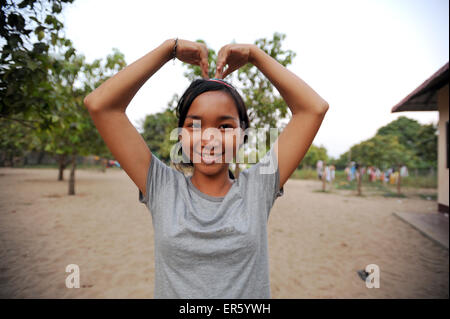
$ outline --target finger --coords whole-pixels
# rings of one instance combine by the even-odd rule
[[[221,74],[223,70],[223,64],[219,58],[218,58],[216,66],[215,78],[220,78]]]
[[[225,68],[227,67],[227,70],[229,66],[227,65],[226,61],[224,62],[219,64],[217,68],[216,75],[215,77],[221,79],[225,78],[224,77],[224,71],[226,70]]]
[[[200,61],[200,66],[202,74],[202,76],[203,78],[208,79],[209,75],[208,77],[208,72],[209,68],[208,63],[206,59],[202,59],[201,63]]]
[[[203,79],[204,78],[208,78],[209,69],[208,56],[208,50],[206,46],[207,45],[203,45],[203,50],[200,51],[200,59],[201,57],[200,65],[202,72]]]
[[[237,67],[233,67],[232,69],[229,65],[228,68],[224,71],[222,75],[222,79],[223,79],[228,75],[233,72],[237,69],[239,68]]]
[[[218,65],[217,64],[215,75],[214,77],[219,79],[221,78],[222,68],[223,67],[221,67]]]
[[[223,69],[227,63],[227,50],[225,50],[222,48],[219,52],[217,59],[216,72],[215,77],[218,78],[222,78]]]

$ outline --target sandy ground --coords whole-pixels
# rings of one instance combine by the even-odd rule
[[[144,205],[138,202],[138,189],[123,171],[116,169],[104,173],[92,170],[77,170],[76,196],[68,196],[67,171],[63,182],[56,181],[57,171],[53,169],[22,169],[0,168],[0,298],[153,298],[154,252],[151,216]],[[269,242],[271,289],[273,298],[449,298],[449,258],[448,251],[430,240],[392,214],[398,211],[430,213],[436,211],[436,202],[413,197],[404,199],[375,196],[358,197],[351,191],[316,192],[322,188],[320,181],[289,180],[285,186],[285,195],[276,201],[269,219]],[[370,264],[377,264],[380,270],[380,288],[369,289],[356,273]],[[66,266],[70,264],[77,264],[80,269],[80,289],[66,289]]]

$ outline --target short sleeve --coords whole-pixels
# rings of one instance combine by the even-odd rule
[[[259,188],[261,192],[261,199],[266,199],[268,207],[272,207],[276,199],[284,194],[284,190],[282,187],[280,190],[280,180],[278,164],[277,159],[275,152],[273,145],[270,150],[262,157],[258,163],[249,168],[249,180]]]
[[[146,179],[146,192],[145,196],[139,189],[139,202],[144,203],[149,209],[151,205],[162,198],[162,196],[168,187],[172,187],[175,183],[174,182],[176,172],[159,159],[151,152],[151,159]]]

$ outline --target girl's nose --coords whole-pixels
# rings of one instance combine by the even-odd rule
[[[201,142],[202,149],[206,147],[207,146],[211,149],[216,148],[220,148],[222,144],[221,134],[208,134],[211,132],[205,132],[207,133],[206,135],[204,131],[203,133],[202,131]]]
[[[212,140],[208,141],[203,139],[201,145],[202,149],[208,148],[208,150],[219,149],[221,148],[221,144],[220,141],[216,140]]]
[[[201,131],[201,140],[207,143],[212,142],[210,141],[220,142],[221,138],[222,135],[220,130],[216,128],[205,128],[205,129]]]

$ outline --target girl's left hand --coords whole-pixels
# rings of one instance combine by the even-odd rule
[[[251,47],[254,45],[248,44],[229,44],[222,47],[219,51],[217,61],[217,66],[215,76],[217,78],[224,79],[228,75],[234,71],[238,69],[249,62]],[[225,71],[224,69],[225,65],[229,65]]]

